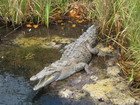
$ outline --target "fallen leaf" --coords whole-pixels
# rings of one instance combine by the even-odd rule
[[[72,24],[72,28],[75,28],[76,26],[76,24]]]
[[[33,25],[33,28],[38,28],[39,25]]]
[[[30,24],[26,24],[27,29],[28,28],[31,28],[33,26]]]

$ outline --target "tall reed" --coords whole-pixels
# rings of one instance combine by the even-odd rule
[[[119,45],[122,51],[125,55],[127,61],[133,61],[134,63],[134,65],[129,69],[124,69],[128,72],[130,72],[131,78],[133,74],[133,78],[134,80],[137,76],[138,81],[140,78],[140,13],[139,15],[140,7],[140,1],[138,0],[99,0],[95,0],[92,2],[95,7],[96,8],[89,11],[95,14],[91,15],[93,18],[98,20],[100,28],[100,34],[107,37],[108,40],[106,41],[113,41],[113,43]],[[132,71],[134,72],[131,72]]]
[[[9,21],[13,23],[13,25],[15,24],[19,24],[23,22],[23,21],[26,22],[26,20],[35,21],[38,23],[39,22],[45,23],[47,26],[48,28],[49,22],[50,16],[51,18],[56,11],[54,10],[60,10],[61,13],[65,13],[63,12],[67,11],[66,8],[68,4],[68,0],[0,0],[0,15],[6,23]]]
[[[22,22],[24,20],[26,12],[26,0],[1,0],[0,3],[0,15],[5,21],[6,22],[10,21],[14,24],[12,25],[17,24],[18,24]]]
[[[47,26],[48,28],[49,26],[49,20],[51,7],[51,0],[48,0],[47,4],[46,2],[45,13],[45,23]]]

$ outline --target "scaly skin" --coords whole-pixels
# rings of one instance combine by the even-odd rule
[[[92,54],[98,54],[99,52],[99,48],[97,47],[95,47],[96,41],[96,36],[97,38],[96,32],[96,28],[93,24],[92,26],[88,28],[86,32],[85,32],[74,42],[64,47],[65,51],[63,53],[61,59],[53,63],[47,67],[46,67],[41,71],[35,75],[30,78],[31,81],[39,80],[39,82],[34,88],[34,90],[37,90],[55,81],[62,80],[81,70],[85,69],[85,71],[89,74],[90,72],[88,68],[88,65],[92,58]],[[91,45],[94,45],[92,49]]]

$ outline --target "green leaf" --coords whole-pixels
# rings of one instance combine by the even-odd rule
[[[45,8],[45,23],[47,26],[48,28],[49,26],[49,19],[51,6],[51,0],[48,0],[48,1]]]

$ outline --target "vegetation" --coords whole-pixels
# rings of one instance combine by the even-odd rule
[[[140,78],[140,74],[139,76],[140,70],[140,54],[139,56],[140,50],[140,34],[139,36],[140,30],[139,26],[140,22],[140,16],[139,12],[140,8],[140,1],[138,0],[130,1],[132,0],[94,0],[95,10],[95,16],[99,22],[99,23],[101,30],[101,35],[107,35],[105,36],[109,39],[108,41],[112,40],[114,45],[116,43],[121,49],[122,54],[123,54],[127,55],[121,60],[126,64],[122,64],[122,66],[126,66],[125,69],[125,73],[127,73],[131,78],[133,74],[133,80],[136,78]],[[134,70],[134,75],[133,73]],[[131,69],[130,67],[131,65]]]
[[[53,15],[55,15],[55,11],[57,10],[61,10],[59,11],[64,12],[65,7],[68,3],[68,0],[0,0],[0,15],[3,20],[7,23],[7,22],[11,22],[14,24],[12,25],[18,24],[22,24],[22,22],[31,21],[41,22],[40,21],[43,23],[46,23],[47,26],[49,22],[49,18],[52,18]]]
[[[12,25],[25,23],[28,22],[33,22],[45,24],[48,26],[51,19],[59,19],[64,16],[68,13],[73,13],[69,16],[76,18],[81,19],[81,17],[95,21],[96,20],[99,24],[100,30],[100,34],[102,37],[106,37],[107,41],[107,43],[111,43],[113,45],[118,46],[122,49],[121,50],[122,55],[125,54],[125,57],[124,55],[120,64],[124,71],[128,76],[131,81],[138,81],[138,83],[140,83],[140,34],[139,36],[140,30],[140,13],[139,15],[140,7],[140,1],[138,0],[76,0],[78,1],[72,0],[0,0],[0,15],[2,19],[5,23],[12,22]],[[79,9],[80,12],[81,10],[81,15],[77,15],[74,11],[75,9]],[[140,84],[136,85],[138,88]],[[78,2],[77,4],[75,3]]]

